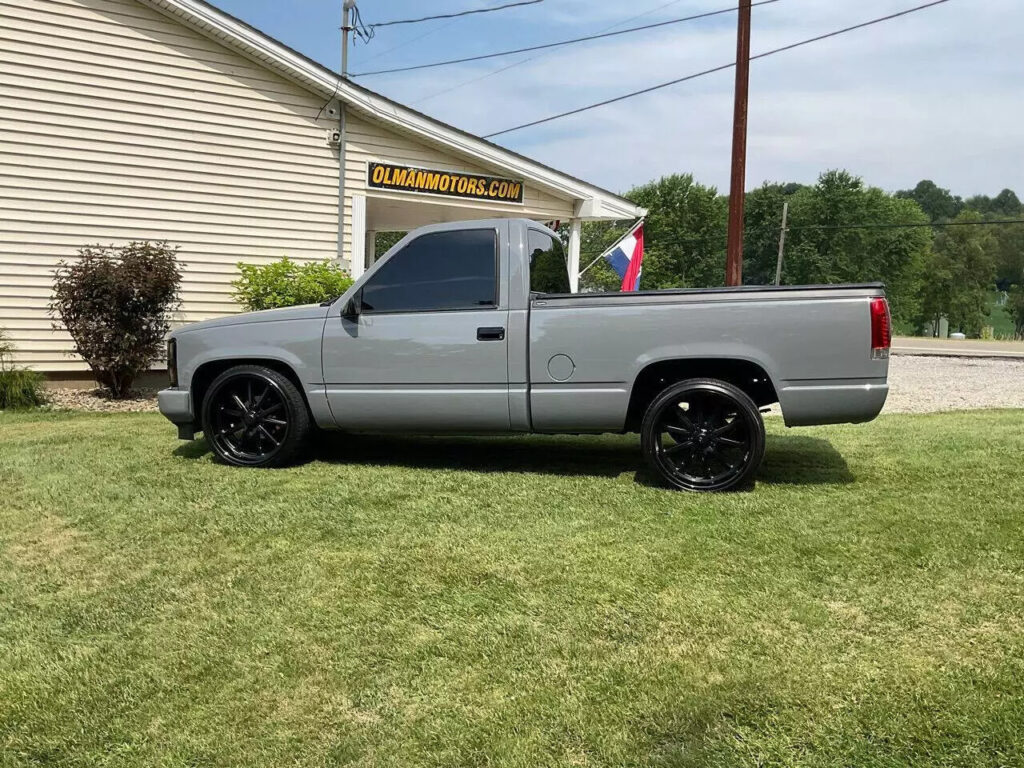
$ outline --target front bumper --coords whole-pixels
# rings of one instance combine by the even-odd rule
[[[186,389],[170,388],[162,390],[158,393],[158,404],[160,412],[170,421],[178,427],[178,439],[189,440],[194,439],[196,428],[190,392]]]

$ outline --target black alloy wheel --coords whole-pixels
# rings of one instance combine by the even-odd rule
[[[675,488],[690,491],[724,491],[736,489],[749,481],[760,465],[764,455],[765,439],[764,425],[758,408],[746,393],[729,383],[713,379],[691,379],[669,387],[651,403],[644,417],[641,433],[643,450],[651,466],[666,483]]]
[[[277,371],[260,366],[237,366],[224,372],[212,382],[204,399],[202,425],[207,441],[218,458],[227,463],[238,466],[261,467],[280,466],[287,463],[296,455],[310,429],[310,418],[304,400],[292,381]]]

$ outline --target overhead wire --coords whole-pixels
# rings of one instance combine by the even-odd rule
[[[668,26],[690,21],[702,19],[737,11],[736,6],[684,17],[616,31],[599,33],[581,37],[515,49],[435,62],[357,73],[353,73],[352,77],[362,77],[418,70],[483,60],[562,46],[620,35]],[[779,0],[761,0],[752,4],[752,7],[779,2]]]
[[[458,12],[447,14],[440,14],[410,19],[395,20],[375,23],[368,25],[372,29],[383,27],[417,23],[441,19],[447,19],[456,18],[469,15],[493,12],[515,7],[537,4],[543,2],[543,0],[518,0],[517,2],[513,2],[494,7],[488,8],[470,9]]]
[[[491,71],[438,91],[411,103],[417,105],[488,78],[543,57],[550,54],[538,54],[540,55],[527,57],[519,61],[508,64]],[[600,32],[605,32],[662,10],[670,6],[677,4],[683,0],[669,0],[669,1],[646,11],[613,24],[600,30]]]
[[[567,111],[484,135],[488,139],[527,128],[532,127],[622,101],[735,67],[737,62],[734,61],[675,79]],[[928,3],[810,38],[749,57],[751,61],[760,59],[881,23],[934,7],[949,2],[949,0],[934,0]]]

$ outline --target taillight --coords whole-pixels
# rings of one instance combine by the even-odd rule
[[[891,344],[892,331],[891,318],[887,301],[884,297],[872,298],[870,303],[871,325],[871,336],[872,358],[877,359],[883,359],[888,357]]]

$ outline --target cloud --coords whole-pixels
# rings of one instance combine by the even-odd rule
[[[1019,52],[1019,30],[1024,27],[1024,5],[1012,0],[953,0],[945,5],[759,61],[752,65],[748,170],[748,187],[767,179],[811,181],[825,168],[844,167],[887,189],[906,187],[925,176],[964,195],[997,192],[1006,185],[1024,191],[1024,140],[1019,127],[1024,114],[1019,93],[1024,61]],[[505,145],[598,184],[620,190],[670,172],[693,172],[699,180],[725,188],[729,175],[733,74],[727,71],[496,139]],[[735,18],[730,16],[559,49],[502,73],[428,101],[417,107],[465,129],[484,134],[728,62],[735,53]],[[754,53],[914,6],[914,0],[861,0],[851,4],[816,0],[785,0],[755,9]],[[366,80],[367,85],[412,105],[425,96],[510,63],[506,59]],[[550,11],[557,23],[533,32],[532,42],[559,39],[609,25],[624,16],[621,4],[563,0]],[[726,0],[664,8],[637,23],[721,8]],[[525,43],[496,34],[488,39],[492,50]],[[585,29],[570,20],[586,19]]]

